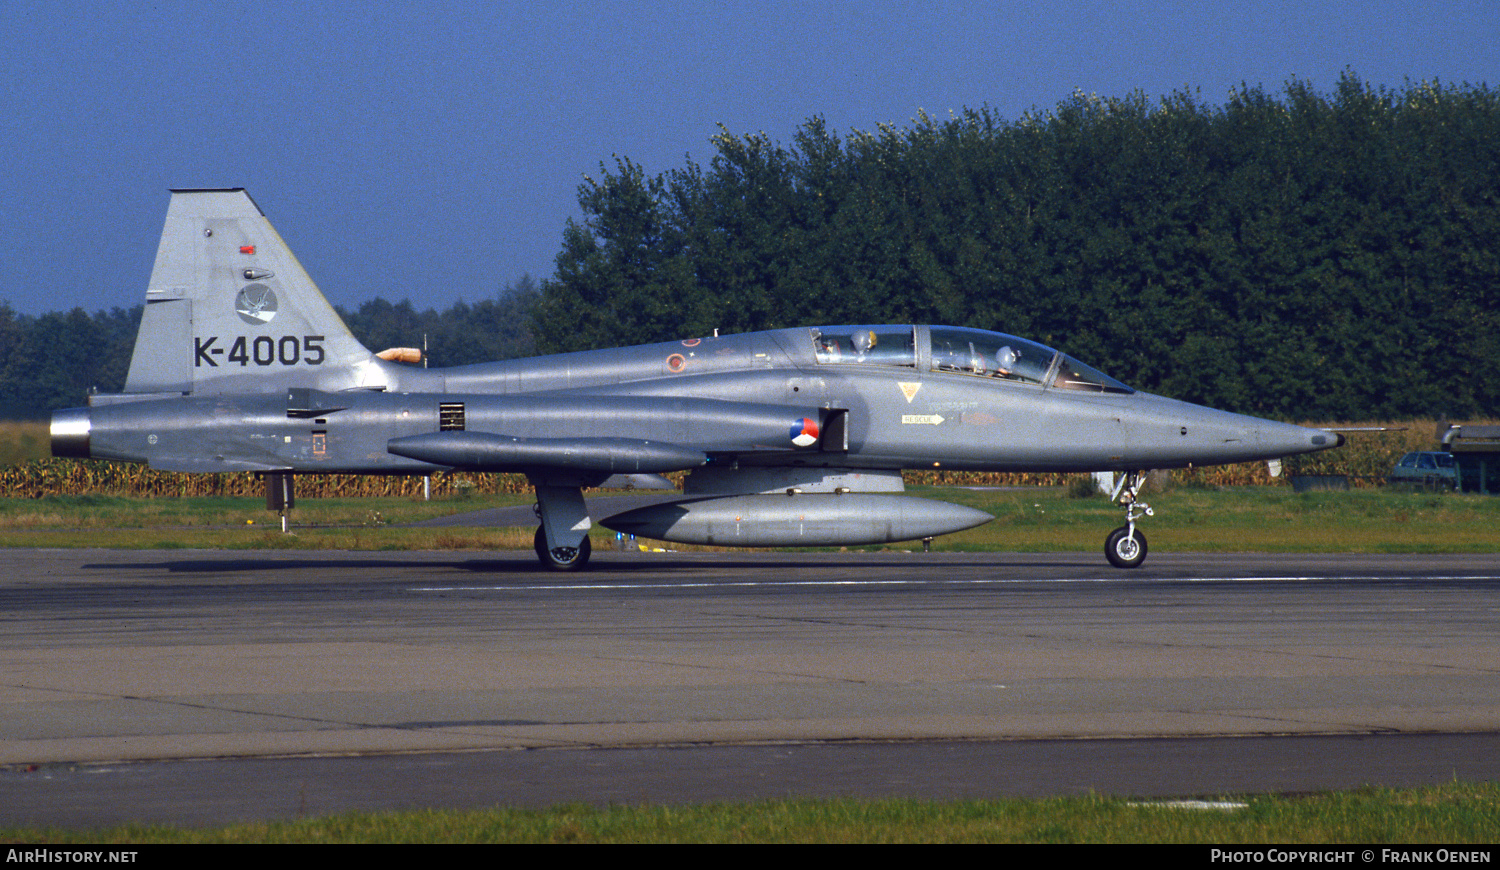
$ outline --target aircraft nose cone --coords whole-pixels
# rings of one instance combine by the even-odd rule
[[[1273,459],[1331,449],[1343,443],[1342,437],[1335,432],[1152,397],[1155,401],[1141,402],[1142,412],[1137,418],[1124,417],[1127,435],[1134,437],[1142,455],[1141,463],[1218,464]]]
[[[1341,446],[1344,442],[1343,436],[1337,433],[1290,424],[1282,424],[1263,420],[1258,434],[1261,445],[1269,454],[1282,455],[1291,455],[1314,452]]]

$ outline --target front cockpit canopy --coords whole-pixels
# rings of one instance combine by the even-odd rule
[[[918,367],[924,358],[930,371],[968,375],[1043,387],[1129,395],[1134,389],[1052,348],[1011,335],[963,327],[929,326],[925,348],[917,348],[918,330],[910,326],[857,326],[814,328],[812,332],[815,359],[821,364],[853,364]]]

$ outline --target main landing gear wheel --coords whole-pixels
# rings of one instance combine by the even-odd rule
[[[544,528],[539,527],[534,538],[534,549],[543,566],[554,571],[577,571],[586,565],[591,554],[591,541],[586,535],[577,548],[566,547],[549,550]]]
[[[1132,531],[1127,525],[1116,529],[1108,536],[1105,547],[1105,553],[1109,561],[1117,568],[1136,568],[1142,564],[1147,554],[1147,541],[1140,531]]]

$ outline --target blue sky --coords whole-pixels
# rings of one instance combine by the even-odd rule
[[[1294,76],[1328,92],[1346,67],[1372,83],[1400,88],[1406,79],[1500,85],[1500,2],[1439,3],[1243,0],[1239,3],[1057,2],[526,2],[36,2],[0,2],[0,138],[6,157],[0,179],[0,299],[22,313],[131,306],[143,298],[170,187],[247,187],[332,302],[350,307],[376,296],[439,308],[489,297],[524,273],[548,276],[581,179],[618,153],[657,173],[711,157],[709,140],[721,122],[733,133],[764,132],[783,142],[809,117],[820,114],[836,132],[908,123],[916,115],[987,105],[1007,118],[1053,106],[1077,90],[1110,96],[1141,90],[1153,97],[1189,87],[1213,105],[1241,82],[1275,91]]]

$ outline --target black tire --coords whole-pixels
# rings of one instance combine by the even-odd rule
[[[1118,568],[1127,569],[1140,567],[1147,554],[1147,543],[1143,534],[1138,529],[1132,538],[1128,527],[1123,526],[1113,531],[1106,540],[1105,553],[1111,564]]]
[[[534,549],[542,565],[549,570],[565,572],[581,570],[588,562],[591,554],[591,543],[589,537],[585,536],[577,550],[567,559],[558,559],[548,547],[544,528],[538,527],[534,539]]]

